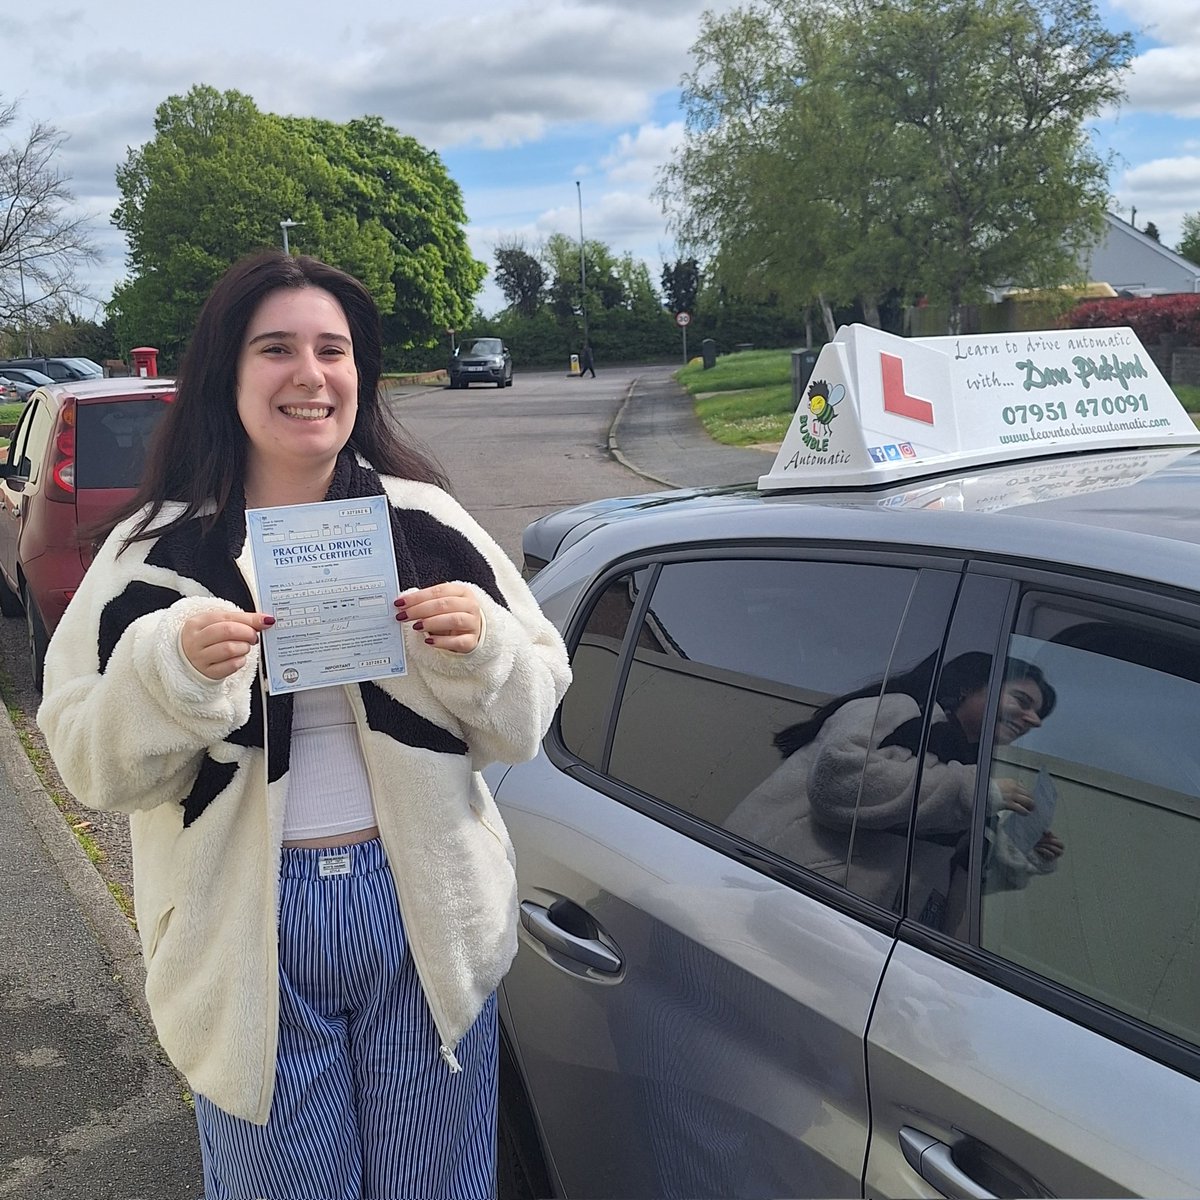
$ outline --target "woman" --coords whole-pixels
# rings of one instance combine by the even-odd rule
[[[945,905],[954,868],[962,864],[963,838],[969,831],[992,657],[973,651],[948,662],[942,669],[923,760],[919,759],[923,704],[930,691],[932,659],[888,682],[882,696],[879,682],[829,702],[808,720],[780,731],[774,740],[786,761],[737,806],[726,822],[727,827],[890,908],[899,904],[918,761],[922,764],[916,806],[908,912],[932,917]],[[993,741],[1000,745],[1011,743],[1050,715],[1057,698],[1039,668],[1018,658],[1007,659]],[[1051,832],[1044,835],[1030,856],[1020,855],[992,830],[989,887],[1020,887],[1031,875],[1052,870],[1063,844]],[[1004,778],[989,782],[989,812],[1027,813],[1033,806],[1032,794],[1016,779]]]
[[[491,761],[532,757],[570,678],[564,646],[502,551],[445,491],[439,471],[398,435],[379,396],[380,316],[362,284],[317,260],[269,252],[241,260],[219,280],[200,313],[152,467],[133,503],[116,519],[50,644],[39,720],[65,782],[84,804],[131,813],[136,911],[147,967],[146,992],[161,1043],[195,1091],[207,1197],[490,1196],[494,1187],[497,1046],[494,991],[516,951],[516,902],[511,843],[477,769]],[[389,500],[408,662],[406,677],[271,696],[260,681],[258,636],[273,620],[255,603],[248,573],[245,509],[383,494]]]

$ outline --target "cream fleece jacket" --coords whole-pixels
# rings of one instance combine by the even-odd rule
[[[146,993],[162,1046],[193,1088],[233,1115],[264,1124],[273,1096],[278,1010],[277,887],[290,740],[291,698],[263,696],[255,652],[235,676],[212,682],[191,669],[179,650],[179,629],[190,614],[214,607],[256,608],[237,560],[244,550],[244,511],[233,504],[206,536],[198,520],[119,550],[133,522],[118,527],[101,548],[52,639],[46,658],[44,699],[37,717],[64,781],[84,805],[131,813],[136,915],[147,967]],[[401,589],[457,580],[477,590],[485,617],[486,637],[470,655],[437,650],[416,634],[407,638],[408,675],[347,687],[370,777],[380,833],[395,879],[407,935],[449,1067],[456,1069],[453,1050],[501,979],[516,952],[516,889],[511,842],[478,770],[491,761],[519,761],[533,756],[571,677],[564,645],[502,550],[450,496],[433,486],[379,476],[344,452],[328,498],[384,493],[390,498]],[[158,529],[180,511],[175,506],[160,517]]]

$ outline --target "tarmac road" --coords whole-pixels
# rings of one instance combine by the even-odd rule
[[[140,950],[133,930],[35,774],[12,720],[0,714],[0,972],[0,1043],[7,1069],[0,1072],[0,1199],[178,1200],[201,1195],[199,1157],[187,1091],[156,1045],[144,1007]],[[667,367],[606,369],[601,365],[596,379],[569,379],[555,373],[517,373],[512,389],[410,389],[394,393],[395,407],[406,427],[432,448],[447,469],[456,495],[518,563],[523,526],[542,513],[597,497],[754,479],[771,465],[769,453],[716,446],[705,435]],[[41,740],[31,722],[36,705],[26,666],[23,622],[0,621],[0,659],[15,688],[16,719],[36,754]],[[105,872],[132,888],[124,817],[85,813],[97,842],[110,858]]]
[[[773,456],[760,450],[731,448],[711,442],[693,414],[692,401],[671,378],[674,366],[598,368],[597,378],[569,379],[556,372],[516,373],[512,389],[475,386],[465,390],[413,388],[394,391],[394,408],[406,429],[428,447],[448,470],[455,495],[519,564],[521,532],[530,521],[544,513],[597,498],[656,491],[662,488],[728,484],[752,480],[769,468]]]

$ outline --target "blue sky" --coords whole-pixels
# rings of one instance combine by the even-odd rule
[[[444,0],[435,8],[402,0],[358,0],[351,11],[308,0],[279,4],[208,0],[201,6],[167,6],[153,0],[100,0],[87,6],[48,0],[18,8],[14,0],[0,0],[8,45],[45,47],[47,52],[9,54],[0,94],[22,100],[22,118],[49,121],[70,136],[61,159],[82,211],[92,214],[103,261],[87,275],[94,294],[105,299],[124,270],[124,240],[107,220],[117,200],[113,171],[129,147],[150,138],[156,104],[199,83],[245,91],[265,110],[342,120],[372,112],[437,150],[464,191],[471,247],[490,266],[497,241],[520,237],[529,245],[555,231],[578,237],[581,194],[584,234],[645,259],[656,282],[663,262],[676,256],[675,245],[653,192],[657,171],[682,136],[679,85],[703,10],[733,7],[725,0],[494,0],[486,7],[464,0]],[[1140,32],[1125,106],[1095,123],[1097,145],[1118,155],[1110,180],[1116,214],[1156,223],[1166,245],[1178,243],[1183,214],[1200,211],[1200,0],[1104,0],[1099,9],[1110,28]],[[487,313],[503,301],[490,278],[478,300]]]

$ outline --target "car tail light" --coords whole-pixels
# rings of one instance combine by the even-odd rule
[[[60,411],[59,426],[54,445],[54,460],[51,471],[52,479],[59,489],[69,497],[73,497],[75,490],[76,433],[76,405],[74,399],[66,399]]]

